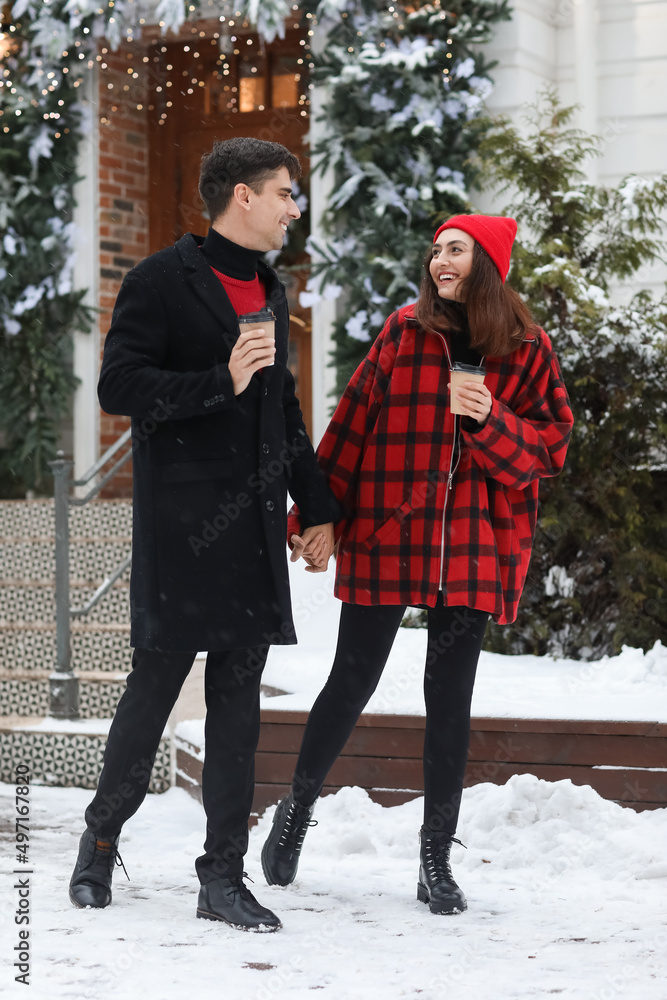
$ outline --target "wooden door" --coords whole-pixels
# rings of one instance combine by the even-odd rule
[[[150,133],[150,182],[149,223],[151,253],[174,242],[187,232],[205,235],[211,222],[197,190],[202,155],[210,151],[215,141],[236,136],[246,136],[282,143],[300,158],[304,172],[299,182],[299,192],[308,193],[308,117],[307,60],[302,49],[303,31],[293,29],[270,45],[262,45],[257,35],[248,31],[216,39],[212,31],[172,43],[159,42],[148,52],[152,70]],[[308,258],[303,248],[308,229],[308,212],[304,213],[278,264],[298,269],[287,274],[288,298],[291,316],[290,361],[307,426],[311,423],[312,391],[310,310],[301,308],[297,299],[307,280]]]

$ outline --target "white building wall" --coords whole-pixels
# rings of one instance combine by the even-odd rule
[[[335,372],[331,364],[330,353],[333,347],[333,328],[336,317],[336,301],[323,299],[312,306],[312,362],[312,418],[311,431],[314,444],[318,444],[326,429],[330,412],[335,401],[331,395],[335,385]],[[316,244],[326,239],[322,229],[322,220],[328,199],[333,189],[333,171],[328,169],[323,172],[315,171],[311,173],[310,185],[311,235]],[[312,150],[321,137],[324,126],[317,119],[322,109],[322,103],[325,98],[324,88],[318,87],[311,92],[311,106],[309,142]]]
[[[99,270],[99,217],[98,172],[99,148],[96,104],[93,98],[98,84],[98,71],[96,66],[88,76],[86,101],[82,109],[84,117],[84,135],[79,150],[76,171],[80,179],[75,188],[76,206],[74,212],[76,258],[74,272],[74,287],[87,289],[86,303],[94,309],[98,306]],[[96,390],[98,377],[100,344],[96,311],[94,312],[90,332],[74,334],[74,373],[81,381],[74,393],[73,412],[74,434],[74,478],[80,478],[99,457],[99,407]]]
[[[493,40],[484,51],[499,63],[492,72],[496,86],[486,105],[491,114],[507,114],[518,127],[543,86],[553,84],[563,105],[582,105],[573,124],[603,138],[602,155],[587,167],[590,181],[611,187],[631,172],[650,177],[667,170],[667,0],[515,0],[513,19],[498,26]],[[660,294],[667,279],[667,268],[660,265],[641,271],[632,288],[647,287]],[[503,209],[502,195],[485,192],[476,198],[479,208],[492,214]]]
[[[499,63],[492,72],[496,86],[486,105],[491,113],[507,114],[518,124],[545,84],[554,84],[563,104],[581,104],[577,124],[606,138],[597,171],[600,184],[616,184],[626,173],[653,174],[667,169],[667,0],[515,0],[513,20],[498,24],[493,41],[483,50]]]
[[[496,114],[505,114],[518,121],[545,82],[555,80],[558,74],[557,53],[557,33],[553,22],[556,0],[514,0],[512,21],[502,22],[495,26],[493,40],[482,48],[487,60],[498,62],[491,72],[495,87],[487,105],[489,112]]]

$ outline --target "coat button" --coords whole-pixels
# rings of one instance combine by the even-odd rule
[[[264,454],[268,454],[270,449],[268,443],[263,443],[262,448]]]
[[[267,511],[272,512],[275,508],[275,504],[271,500],[267,500],[265,504]]]
[[[264,390],[264,396],[268,396],[268,387],[265,387]]]

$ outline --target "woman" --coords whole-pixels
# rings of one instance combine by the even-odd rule
[[[538,479],[561,472],[571,431],[572,415],[558,363],[547,335],[535,325],[525,304],[505,283],[517,226],[512,218],[460,214],[438,228],[428,256],[418,302],[394,312],[349,383],[318,449],[318,457],[346,517],[336,528],[339,541],[335,593],[343,602],[337,648],[332,671],[309,716],[290,794],[279,805],[261,858],[268,883],[286,885],[295,878],[301,846],[327,773],[341,751],[380,678],[406,607],[428,608],[428,640],[425,675],[424,820],[421,828],[418,897],[436,913],[461,912],[468,904],[451,873],[449,854],[456,830],[469,742],[470,708],[476,668],[489,615],[502,624],[514,622],[528,566],[537,513]],[[303,545],[297,511],[293,510],[290,524],[295,554],[303,554],[313,569],[324,569],[328,553],[325,538]],[[456,392],[460,417],[450,409],[450,370],[455,361],[485,367],[485,384],[468,381]]]

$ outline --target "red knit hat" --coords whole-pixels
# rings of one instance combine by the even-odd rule
[[[504,284],[509,271],[511,251],[517,231],[517,223],[513,218],[507,217],[476,214],[474,215],[457,215],[446,221],[436,232],[434,238],[434,244],[444,229],[455,228],[462,230],[474,238],[490,256],[496,265]]]

